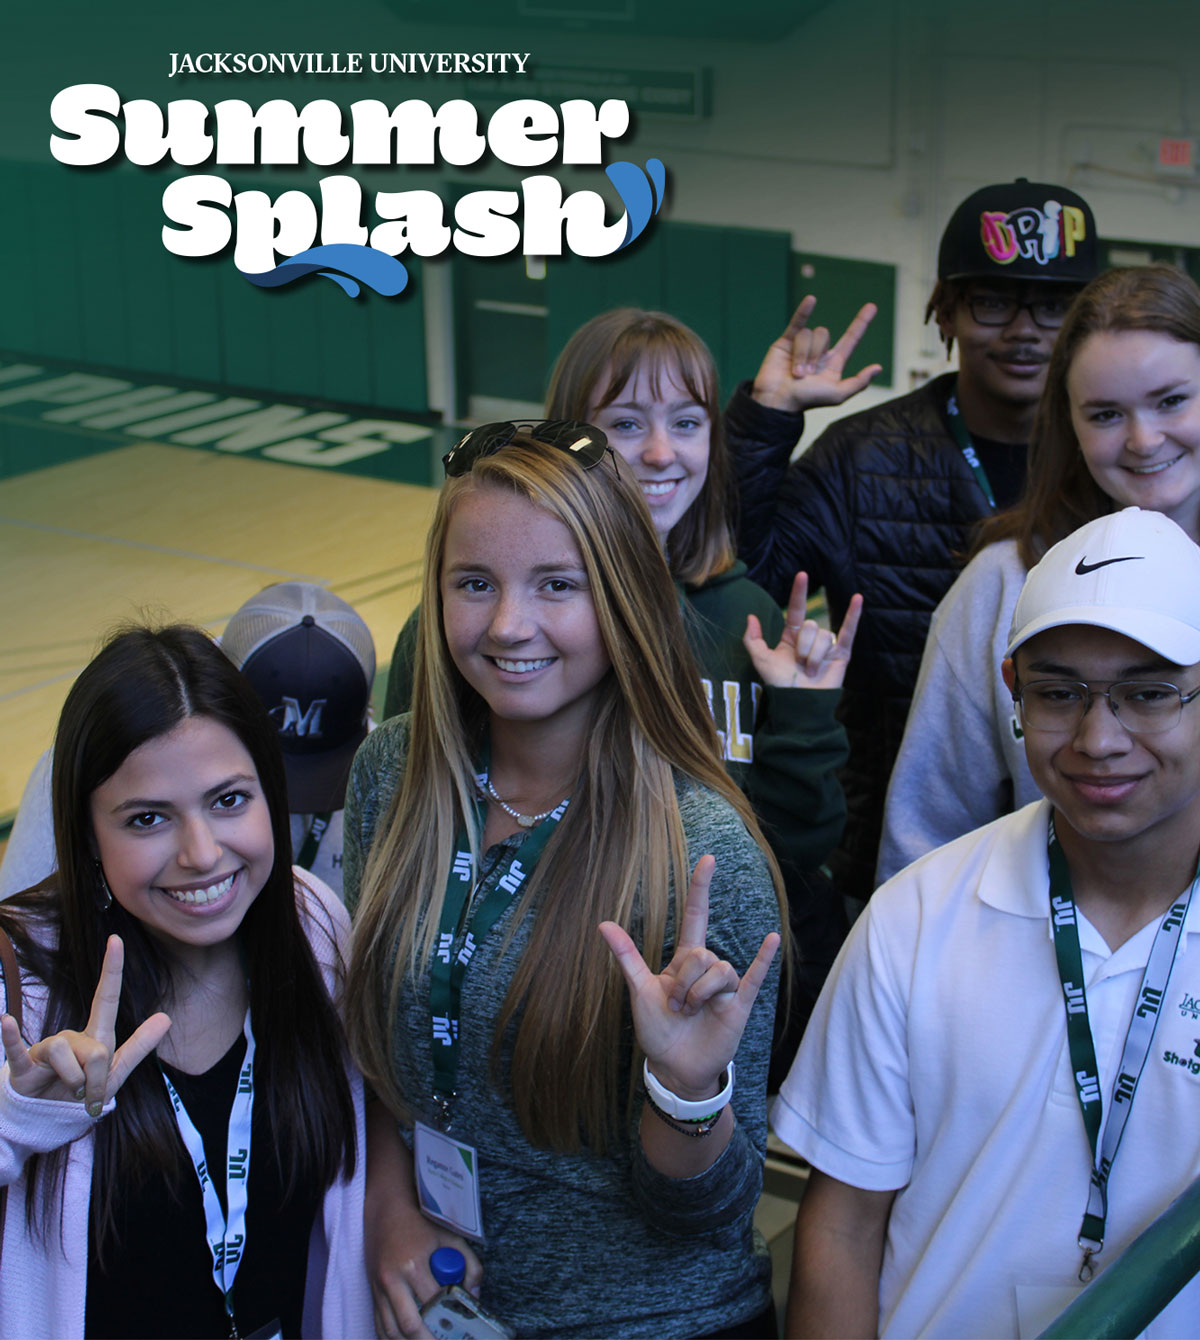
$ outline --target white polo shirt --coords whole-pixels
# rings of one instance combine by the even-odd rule
[[[1042,800],[930,853],[876,891],[833,969],[772,1114],[775,1131],[820,1170],[855,1187],[896,1191],[880,1282],[881,1336],[994,1337],[1036,1335],[1080,1291],[1078,1232],[1088,1196],[1091,1156],[1075,1089],[1049,915],[1047,841],[1050,805]],[[1096,1265],[1104,1268],[1200,1174],[1200,894],[1193,900],[1146,1064],[1109,1183],[1108,1241]],[[1158,922],[1145,927],[1113,953],[1083,915],[1078,916],[1088,1005],[1107,1119],[1112,1084]],[[1144,1333],[1152,1337],[1200,1336],[1200,1280],[1193,1280]]]

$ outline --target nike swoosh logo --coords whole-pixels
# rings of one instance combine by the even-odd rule
[[[1103,567],[1112,564],[1127,561],[1139,561],[1145,556],[1125,556],[1100,561],[1089,565],[1082,557],[1077,564],[1074,572],[1078,575],[1086,575]]]

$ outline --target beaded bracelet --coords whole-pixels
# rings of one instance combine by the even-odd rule
[[[701,1138],[710,1134],[716,1127],[725,1108],[723,1108],[705,1118],[691,1119],[685,1123],[672,1117],[661,1109],[647,1092],[646,1100],[649,1107],[662,1122],[675,1131],[691,1138]]]

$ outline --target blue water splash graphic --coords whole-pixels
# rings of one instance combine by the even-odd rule
[[[331,279],[350,297],[358,297],[360,282],[383,296],[396,296],[407,286],[409,276],[406,267],[394,256],[365,245],[342,243],[323,245],[303,251],[281,262],[272,270],[256,274],[243,273],[243,277],[257,286],[271,288],[291,283],[313,273]]]
[[[643,232],[651,218],[659,212],[665,195],[665,169],[661,160],[653,158],[646,161],[645,170],[633,162],[621,161],[611,164],[606,170],[606,174],[617,190],[626,208],[626,233],[620,249],[628,246]]]

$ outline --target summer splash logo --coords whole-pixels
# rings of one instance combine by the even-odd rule
[[[1057,201],[1047,200],[1042,209],[1031,206],[1022,207],[1007,214],[999,211],[984,211],[981,215],[981,235],[983,246],[991,259],[1000,264],[1008,264],[1019,256],[1040,265],[1047,265],[1060,256],[1071,259],[1075,254],[1077,245],[1086,239],[1086,219],[1083,211],[1076,206],[1063,206]]]
[[[344,173],[321,178],[318,204],[302,190],[286,190],[274,198],[264,190],[237,190],[222,177],[205,173],[174,179],[163,192],[163,246],[175,256],[213,256],[234,242],[233,263],[250,283],[273,288],[318,273],[356,297],[361,283],[388,297],[404,291],[409,279],[401,254],[435,257],[452,247],[464,256],[495,257],[521,250],[525,256],[556,257],[566,250],[583,257],[606,257],[630,245],[660,211],[667,176],[662,161],[652,157],[643,166],[620,160],[603,168],[625,208],[620,218],[610,224],[605,197],[588,189],[567,194],[553,175],[527,175],[516,190],[482,189],[461,195],[447,221],[445,201],[433,190],[376,191],[372,202],[378,222],[366,227],[362,184]],[[306,163],[322,167],[471,166],[488,154],[513,167],[602,166],[606,141],[623,137],[631,121],[626,102],[573,99],[557,105],[526,97],[505,103],[484,120],[471,102],[454,98],[438,106],[413,98],[390,107],[376,99],[361,99],[345,110],[329,99],[315,99],[298,108],[285,99],[271,99],[256,108],[238,99],[223,100],[211,108],[195,99],[125,101],[107,84],[80,84],[61,90],[51,102],[51,151],[58,161],[77,168],[109,163],[120,154],[140,168],[160,165],[295,166]]]

